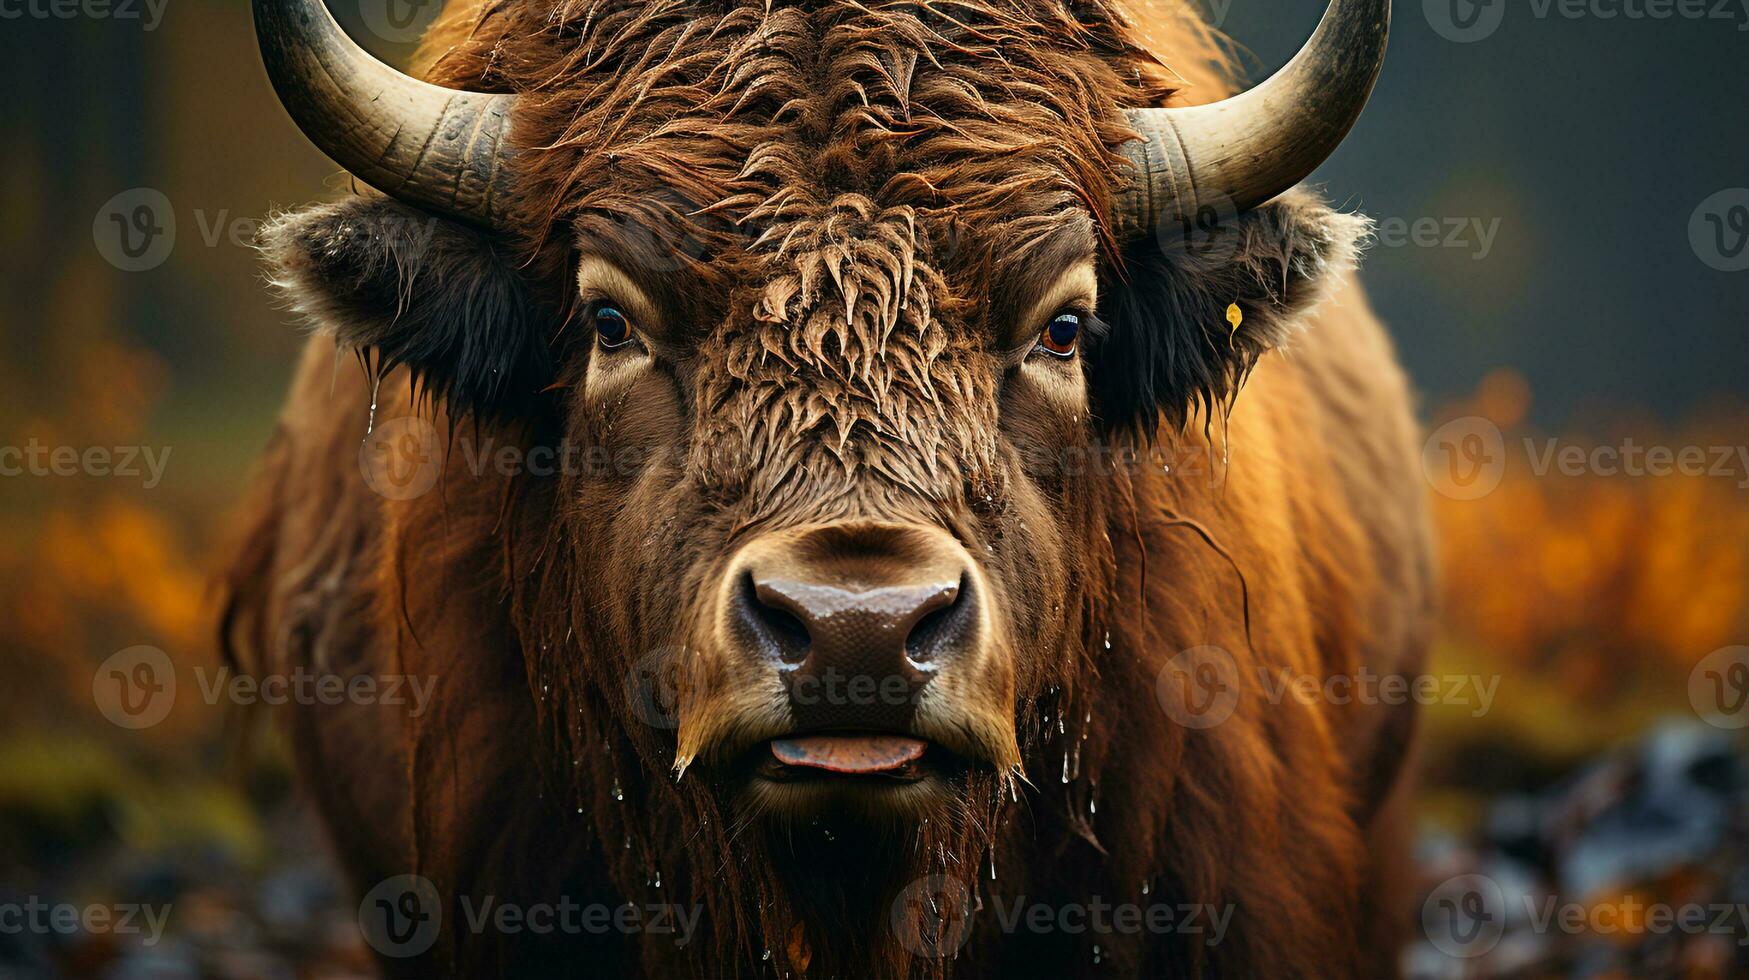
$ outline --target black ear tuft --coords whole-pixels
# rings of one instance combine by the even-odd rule
[[[1101,316],[1109,325],[1095,352],[1091,377],[1096,409],[1108,432],[1151,437],[1161,414],[1177,429],[1197,414],[1209,420],[1231,403],[1259,356],[1287,342],[1305,312],[1317,303],[1354,264],[1372,226],[1368,218],[1334,212],[1312,193],[1297,188],[1251,211],[1229,216],[1180,240],[1141,242],[1125,251],[1123,277],[1109,276],[1101,300]],[[1237,304],[1242,321],[1236,331],[1229,322],[1229,306]]]
[[[383,372],[405,364],[413,373],[417,390],[444,400],[451,414],[506,415],[530,410],[553,373],[553,357],[540,325],[548,320],[504,247],[475,230],[386,199],[356,198],[281,215],[264,227],[259,238],[276,286],[316,329],[331,332],[341,346],[357,350],[372,371]]]

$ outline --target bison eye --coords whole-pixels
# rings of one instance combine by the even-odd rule
[[[1042,332],[1037,347],[1052,355],[1064,359],[1074,357],[1082,324],[1081,317],[1075,313],[1063,312],[1055,315]]]
[[[595,306],[591,315],[598,343],[602,349],[611,350],[623,348],[634,342],[635,335],[628,317],[617,307],[609,303],[602,303]]]

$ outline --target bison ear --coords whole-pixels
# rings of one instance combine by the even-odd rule
[[[1091,381],[1097,412],[1108,432],[1151,436],[1160,414],[1178,429],[1197,413],[1208,419],[1234,398],[1257,360],[1267,351],[1284,346],[1303,320],[1303,314],[1321,300],[1355,264],[1372,226],[1367,218],[1333,211],[1314,194],[1297,188],[1257,208],[1235,215],[1205,215],[1209,220],[1187,235],[1165,234],[1136,243],[1124,252],[1123,271],[1109,277],[1100,305],[1105,331],[1094,352]]]
[[[529,285],[503,245],[482,232],[387,199],[355,198],[280,215],[261,229],[260,241],[275,286],[315,329],[333,334],[338,345],[357,351],[376,372],[404,365],[412,371],[417,391],[442,399],[451,413],[491,417],[521,413],[534,407],[553,373],[552,354],[538,327],[546,321]]]

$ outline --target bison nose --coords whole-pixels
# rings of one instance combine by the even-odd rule
[[[735,594],[733,615],[737,645],[780,669],[798,725],[803,729],[904,729],[918,695],[936,671],[967,651],[979,633],[978,599],[968,555],[949,534],[931,529],[874,525],[857,527],[834,526],[780,534],[750,544],[740,564],[741,585]]]

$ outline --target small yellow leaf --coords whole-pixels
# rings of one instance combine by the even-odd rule
[[[1236,302],[1229,305],[1226,310],[1226,320],[1231,326],[1232,332],[1236,333],[1242,322],[1243,318],[1242,310]]]

